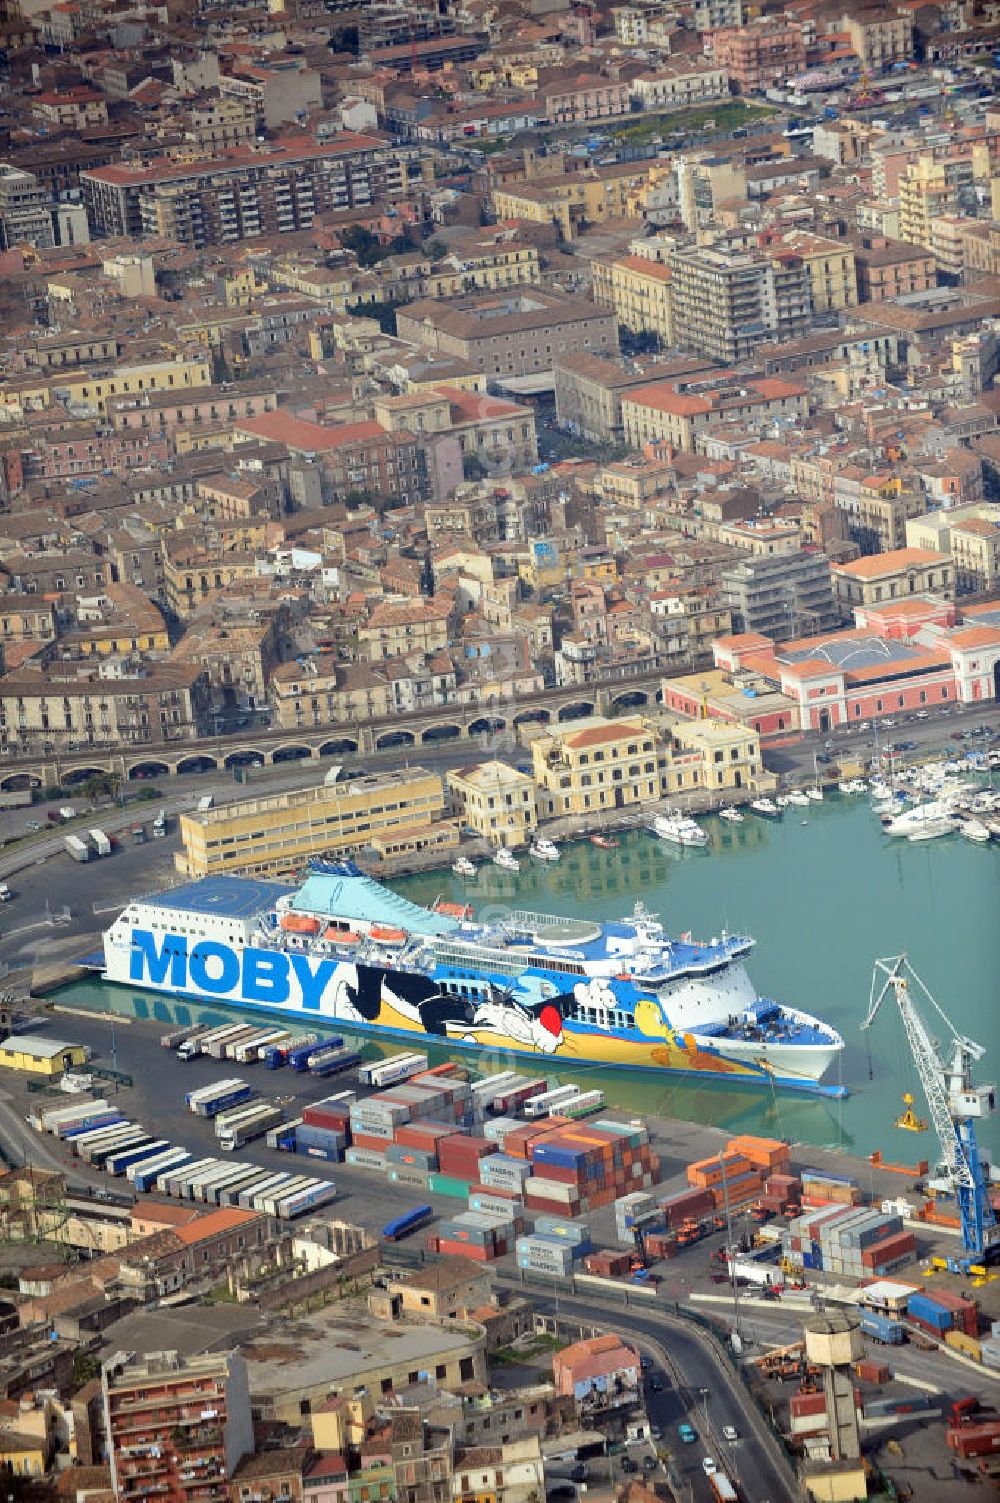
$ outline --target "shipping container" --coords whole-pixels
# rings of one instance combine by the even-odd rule
[[[315,1180],[311,1186],[281,1200],[276,1208],[279,1219],[290,1220],[333,1201],[336,1195],[336,1186],[332,1180]]]
[[[128,1147],[139,1146],[146,1142],[152,1141],[152,1134],[147,1130],[132,1123],[127,1129],[122,1129],[99,1145],[91,1145],[82,1157],[96,1168],[103,1168],[108,1158],[112,1153],[119,1152]]]
[[[185,1103],[191,1112],[207,1116],[214,1116],[226,1109],[250,1098],[253,1089],[240,1078],[228,1078],[185,1093]]]
[[[104,1098],[81,1100],[71,1104],[36,1109],[29,1114],[31,1125],[39,1131],[55,1132],[57,1124],[85,1117],[88,1113],[103,1111],[109,1109],[109,1104]]]
[[[265,1172],[264,1177],[257,1180],[242,1191],[238,1198],[239,1209],[255,1209],[255,1199],[258,1193],[264,1193],[276,1184],[289,1181],[291,1177],[286,1172],[276,1173],[269,1173]]]
[[[91,1144],[102,1141],[107,1135],[128,1125],[133,1125],[120,1113],[115,1113],[110,1121],[101,1125],[84,1129],[76,1129],[66,1135],[65,1140],[75,1153],[83,1157],[85,1149]]]
[[[421,1205],[393,1219],[383,1227],[381,1234],[383,1240],[394,1242],[399,1241],[432,1221],[434,1216],[433,1208],[428,1205]]]
[[[380,1153],[369,1149],[359,1149],[355,1145],[345,1151],[345,1163],[352,1166],[377,1172],[384,1172],[386,1167],[386,1161],[384,1152]]]
[[[559,1108],[561,1114],[568,1117],[572,1120],[578,1120],[592,1115],[603,1108],[605,1104],[605,1094],[598,1089],[584,1092]]]
[[[526,1101],[548,1089],[548,1080],[538,1077],[527,1080],[522,1080],[520,1084],[504,1089],[495,1099],[493,1103],[494,1110],[505,1115],[513,1115],[522,1109]]]
[[[290,1174],[283,1184],[275,1185],[257,1193],[254,1197],[254,1209],[271,1216],[277,1216],[277,1207],[283,1200],[287,1200],[315,1183],[314,1176],[303,1174]]]
[[[342,1047],[344,1043],[343,1036],[330,1036],[293,1048],[287,1053],[286,1062],[290,1069],[295,1072],[303,1073],[308,1070],[309,1062],[313,1055],[328,1049]]]
[[[901,1323],[875,1311],[861,1310],[859,1314],[862,1333],[883,1344],[898,1345],[905,1341],[905,1329]]]
[[[240,1201],[240,1197],[244,1192],[262,1184],[265,1178],[269,1177],[267,1171],[261,1169],[257,1166],[247,1166],[244,1175],[239,1179],[232,1181],[218,1192],[219,1206],[225,1208],[238,1208]]]
[[[428,1187],[430,1192],[461,1199],[467,1201],[470,1187],[472,1181],[443,1173],[434,1173],[429,1176]]]

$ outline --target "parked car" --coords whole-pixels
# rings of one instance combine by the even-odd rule
[[[635,1474],[638,1470],[638,1465],[632,1458],[626,1455],[621,1458],[620,1463],[620,1468],[623,1473],[630,1474]]]
[[[709,1456],[705,1456],[702,1460],[702,1467],[706,1476],[710,1477],[715,1475],[718,1470],[717,1464],[713,1458]]]
[[[697,1434],[694,1428],[688,1422],[682,1422],[678,1428],[679,1437],[684,1444],[692,1444],[696,1442],[697,1438]]]

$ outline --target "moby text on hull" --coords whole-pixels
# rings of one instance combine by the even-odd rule
[[[703,942],[668,937],[661,923],[640,906],[624,920],[593,922],[515,910],[487,924],[476,923],[467,908],[421,908],[366,876],[352,862],[314,863],[300,888],[242,878],[207,878],[129,905],[104,935],[105,979],[171,995],[331,1022],[385,1037],[423,1037],[453,1047],[508,1052],[564,1066],[593,1065],[666,1071],[842,1096],[844,1087],[822,1082],[844,1045],[836,1030],[813,1016],[758,996],[743,963],[754,941],[728,934]]]

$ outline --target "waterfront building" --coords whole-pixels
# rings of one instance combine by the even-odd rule
[[[207,1494],[225,1497],[224,1486],[240,1460],[255,1450],[246,1365],[239,1351],[182,1356],[178,1352],[118,1353],[104,1365],[101,1376],[105,1427],[114,1496],[125,1503],[141,1503],[152,1495],[166,1503],[187,1503],[194,1481]]]
[[[352,854],[369,847],[386,857],[457,844],[456,823],[444,819],[445,799],[440,777],[419,767],[411,768],[241,800],[204,811],[179,816],[182,850],[174,857],[179,871],[192,878],[225,873],[280,873],[302,866],[312,856]]]
[[[532,777],[496,759],[450,771],[447,782],[457,814],[469,830],[492,843],[516,847],[529,843],[537,826],[535,786]]]

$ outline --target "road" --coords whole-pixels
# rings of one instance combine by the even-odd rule
[[[89,1192],[105,1183],[97,1173],[90,1171],[67,1151],[63,1156],[55,1146],[57,1139],[48,1139],[37,1133],[27,1125],[6,1092],[0,1090],[0,1132],[5,1150],[15,1165],[31,1162],[33,1167],[65,1174],[68,1187]]]
[[[650,1421],[662,1431],[661,1449],[670,1450],[672,1465],[689,1491],[690,1503],[712,1503],[714,1495],[702,1469],[702,1458],[707,1454],[723,1464],[740,1485],[745,1503],[795,1503],[799,1496],[792,1471],[754,1403],[711,1338],[701,1328],[652,1306],[648,1309],[589,1299],[585,1302],[542,1294],[532,1287],[529,1293],[538,1312],[596,1324],[606,1314],[608,1326],[647,1350],[674,1378],[661,1389],[652,1387],[653,1372],[646,1376],[646,1403]],[[698,1433],[699,1444],[685,1446],[678,1438],[677,1426],[686,1419]],[[741,1438],[731,1445],[722,1438],[722,1427],[730,1424]]]

